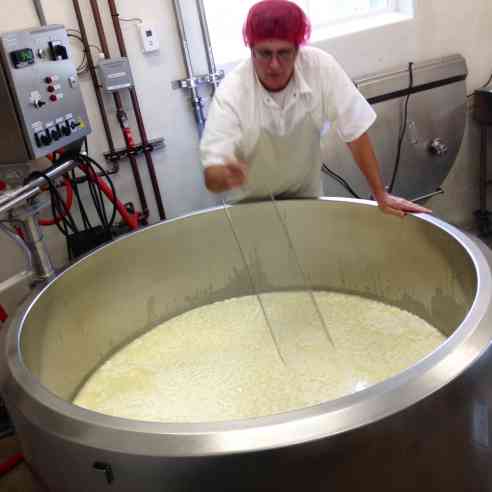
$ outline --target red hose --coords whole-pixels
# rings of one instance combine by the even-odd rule
[[[6,311],[5,310],[1,304],[0,306],[0,322],[3,323],[8,319],[8,315]]]
[[[24,457],[22,453],[17,453],[9,458],[4,462],[0,464],[0,477],[8,473],[9,472],[20,463],[24,461]]]
[[[25,240],[25,236],[24,232],[22,228],[18,226],[16,226],[15,229],[17,235],[23,240]]]
[[[69,177],[65,176],[64,178],[64,182],[66,190],[66,200],[64,209],[65,209],[63,213],[54,217],[50,219],[40,219],[39,224],[43,226],[49,226],[57,224],[61,221],[66,217],[67,213],[72,207],[74,194],[72,185],[71,181]]]
[[[132,230],[136,230],[139,226],[138,221],[138,214],[130,214],[123,204],[114,195],[111,189],[105,181],[98,176],[86,165],[80,165],[80,169],[87,175],[90,180],[96,184],[107,197],[116,207],[123,220]]]

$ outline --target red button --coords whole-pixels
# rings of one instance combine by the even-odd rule
[[[7,187],[7,186],[6,182],[0,180],[0,191],[4,191]]]
[[[55,92],[55,90],[54,86],[51,85],[47,87],[47,91],[51,93]]]
[[[50,96],[50,100],[54,102],[58,101],[58,99],[57,95],[53,94],[51,95]]]

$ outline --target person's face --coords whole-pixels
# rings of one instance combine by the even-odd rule
[[[267,40],[256,43],[251,49],[253,61],[256,72],[263,85],[267,90],[274,91],[279,91],[286,87],[294,71],[294,66],[298,50],[295,44],[281,40]]]

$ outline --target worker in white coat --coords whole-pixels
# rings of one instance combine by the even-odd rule
[[[321,196],[321,135],[327,127],[334,127],[341,139],[347,143],[356,162],[368,181],[374,197],[384,212],[402,216],[409,212],[429,212],[429,210],[386,192],[380,176],[379,165],[367,132],[376,119],[374,111],[333,57],[322,50],[305,45],[310,35],[310,22],[299,5],[287,0],[261,0],[250,9],[243,31],[245,43],[250,47],[252,57],[230,72],[214,95],[201,143],[201,155],[206,187],[214,193],[236,190],[234,201],[244,201],[277,198],[307,198]]]

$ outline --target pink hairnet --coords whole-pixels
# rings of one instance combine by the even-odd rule
[[[311,25],[309,20],[303,10],[296,4],[288,0],[262,0],[252,6],[249,12],[243,28],[243,36],[246,45],[251,46],[259,42],[269,39],[276,39],[288,41],[298,46],[307,42],[311,33]]]

